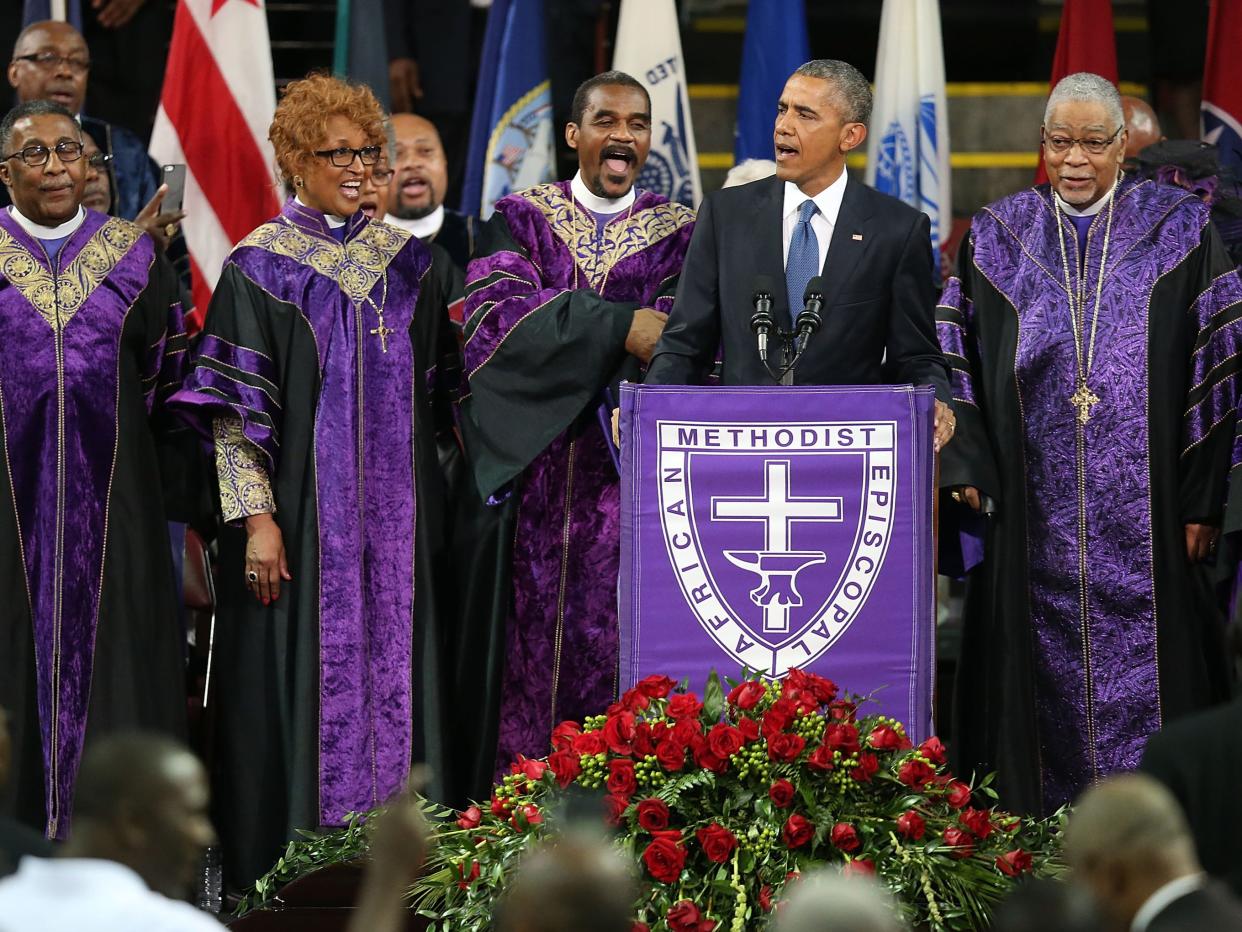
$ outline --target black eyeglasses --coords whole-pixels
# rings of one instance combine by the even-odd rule
[[[375,167],[372,171],[371,176],[374,183],[382,185],[389,183],[395,172],[391,169]]]
[[[28,167],[39,167],[45,165],[49,160],[51,152],[54,151],[61,162],[70,162],[78,160],[83,155],[84,147],[82,143],[70,141],[60,141],[51,150],[46,146],[39,144],[29,146],[3,157],[6,161],[10,159],[19,157]]]
[[[97,151],[87,157],[88,163],[95,168],[102,168],[112,163],[114,158],[113,154]]]
[[[15,56],[14,61],[28,61],[44,69],[51,70],[58,67],[63,63],[68,66],[69,70],[75,73],[81,74],[86,72],[90,69],[91,63],[89,59],[76,56],[63,56],[55,52],[45,51],[37,53]]]
[[[1103,154],[1114,141],[1125,126],[1121,125],[1106,139],[1097,137],[1084,139],[1079,139],[1059,134],[1050,136],[1044,133],[1043,141],[1050,151],[1057,153],[1067,153],[1076,143],[1088,154],[1098,155]]]
[[[328,150],[316,150],[312,153],[318,157],[330,159],[331,163],[337,167],[349,167],[357,157],[364,166],[372,166],[378,161],[381,153],[381,146],[367,146],[359,149],[347,147],[340,147]]]

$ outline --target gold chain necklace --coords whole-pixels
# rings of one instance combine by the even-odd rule
[[[1091,408],[1101,400],[1090,388],[1088,381],[1092,367],[1101,302],[1102,288],[1108,255],[1117,182],[1110,191],[1102,255],[1096,285],[1095,304],[1085,362],[1082,343],[1085,326],[1085,289],[1086,263],[1084,258],[1076,289],[1072,284],[1068,256],[1065,243],[1064,215],[1055,191],[1052,193],[1065,286],[1069,302],[1076,363],[1076,388],[1069,400],[1076,409],[1078,422],[1085,426],[1091,415]],[[1077,247],[1077,232],[1071,221],[1075,239],[1074,246]]]
[[[608,256],[608,260],[604,270],[604,276],[600,287],[596,290],[596,294],[603,297],[612,269],[619,260],[619,255],[622,247],[621,236],[619,235],[614,241]],[[571,202],[573,213],[573,222],[572,227],[575,243],[578,239],[580,214],[577,201],[571,192]],[[638,197],[635,191],[635,199],[631,203],[626,213],[623,223],[619,225],[619,233],[623,233],[631,217]],[[598,239],[602,240],[609,224],[607,220],[601,229],[597,223],[588,224],[588,229],[584,232],[589,233],[591,226],[595,226]],[[573,290],[577,290],[579,277],[579,264],[575,255],[574,260],[574,277]],[[598,255],[602,250],[602,241],[596,251]],[[595,221],[593,213],[591,220]],[[594,243],[597,237],[592,237]]]

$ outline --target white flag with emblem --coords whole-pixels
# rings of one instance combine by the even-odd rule
[[[637,185],[692,208],[697,207],[702,195],[687,89],[687,82],[674,0],[623,0],[620,11],[613,67],[638,79],[648,90],[652,103],[652,141],[649,155]]]
[[[927,213],[931,220],[932,248],[938,252],[950,234],[952,219],[949,153],[949,138],[942,39],[937,0],[884,0],[876,67],[875,104],[870,123],[866,183]]]

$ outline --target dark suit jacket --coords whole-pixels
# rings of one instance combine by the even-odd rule
[[[1242,846],[1239,842],[1238,789],[1242,784],[1242,698],[1231,703],[1202,711],[1171,723],[1150,738],[1139,769],[1164,783],[1176,797],[1186,813],[1204,870],[1229,884],[1235,894],[1242,898]]]
[[[1176,899],[1153,917],[1147,928],[1147,932],[1197,932],[1204,929],[1213,932],[1242,932],[1242,906],[1220,885],[1210,885]]]
[[[813,338],[795,373],[796,384],[911,384],[935,386],[939,400],[951,400],[947,372],[935,331],[929,218],[924,214],[853,179],[847,182],[823,271],[825,298],[822,328]],[[790,325],[782,249],[784,183],[774,177],[710,193],[700,208],[671,314],[644,381],[650,384],[693,384],[701,382],[714,363],[718,347],[723,349],[722,383],[728,385],[773,384],[760,361],[750,324],[755,278],[763,273],[773,281],[773,317]],[[780,358],[775,339],[768,358],[774,369]]]

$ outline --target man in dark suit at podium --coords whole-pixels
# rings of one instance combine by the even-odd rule
[[[709,194],[701,205],[672,311],[648,370],[645,384],[693,384],[703,381],[723,348],[722,383],[728,385],[769,385],[775,382],[759,355],[752,319],[757,282],[767,277],[774,323],[769,362],[776,369],[781,357],[776,328],[792,331],[811,279],[822,276],[822,327],[810,339],[794,373],[794,385],[909,383],[936,387],[935,444],[938,450],[953,434],[947,369],[935,334],[932,260],[928,216],[846,176],[845,155],[863,143],[873,100],[867,80],[851,65],[835,60],[813,60],[798,68],[786,84],[777,107],[774,135],[777,176]]]

